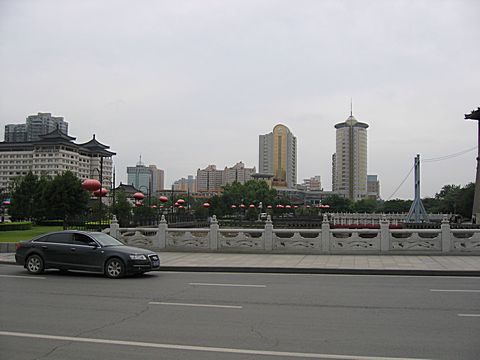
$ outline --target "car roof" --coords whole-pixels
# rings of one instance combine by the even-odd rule
[[[95,234],[99,234],[102,232],[94,232],[78,230],[62,230],[58,231],[55,231],[42,234],[35,237],[31,239],[32,241],[43,237],[46,236],[54,234],[82,234],[86,235]]]

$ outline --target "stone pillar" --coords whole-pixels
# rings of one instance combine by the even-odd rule
[[[381,219],[380,222],[380,246],[381,252],[389,252],[390,250],[390,238],[391,236],[389,226],[389,220],[387,219],[385,214],[383,214]]]
[[[213,215],[210,225],[209,237],[210,249],[214,251],[218,250],[218,233],[219,227],[216,215]]]
[[[265,242],[264,247],[265,245],[265,251],[270,252],[273,250],[273,225],[270,214],[269,216],[268,214],[267,219],[265,225],[265,229],[264,234],[265,238]]]
[[[321,251],[324,253],[330,253],[330,248],[331,236],[329,220],[328,219],[327,214],[324,214],[323,217],[321,228],[321,240],[322,242],[321,247]]]
[[[110,236],[115,237],[113,238],[119,239],[120,231],[119,233],[119,228],[120,228],[116,217],[114,214],[111,222],[110,225],[110,233],[109,231]]]
[[[167,223],[164,215],[162,215],[158,227],[157,235],[154,239],[154,247],[161,249],[162,249],[166,248],[166,244],[168,229],[168,225]]]
[[[441,223],[441,241],[442,251],[443,253],[447,253],[453,250],[453,236],[451,230],[449,221],[447,217],[448,216],[444,216]]]

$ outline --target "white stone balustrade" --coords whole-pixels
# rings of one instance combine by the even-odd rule
[[[220,228],[214,215],[209,228],[170,228],[163,217],[157,228],[120,228],[117,221],[113,219],[110,228],[106,230],[113,236],[127,244],[162,251],[237,252],[262,253],[330,254],[409,254],[429,255],[434,254],[465,254],[480,255],[480,229],[451,229],[445,218],[440,229],[389,229],[389,222],[386,218],[380,219],[380,229],[331,229],[326,216],[320,229],[274,229],[270,217],[263,228],[254,229]]]

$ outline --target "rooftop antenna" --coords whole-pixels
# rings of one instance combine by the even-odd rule
[[[143,165],[142,160],[142,156],[140,153],[139,158],[139,162],[137,164],[138,166],[142,166]]]
[[[414,182],[415,186],[415,197],[408,214],[405,221],[408,222],[428,222],[429,220],[428,215],[421,200],[420,195],[420,156],[418,153],[414,160],[415,176]]]
[[[351,102],[350,106],[351,104],[350,108],[351,106],[351,111],[350,116],[353,116],[353,101],[351,97]]]

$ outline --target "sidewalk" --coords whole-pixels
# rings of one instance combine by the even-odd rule
[[[186,252],[161,252],[160,255],[162,271],[211,271],[234,272],[254,272],[285,273],[376,274],[409,275],[480,276],[480,256],[419,256],[397,255],[301,255],[279,254],[198,253]],[[14,253],[0,253],[0,263],[7,264],[15,264]]]

